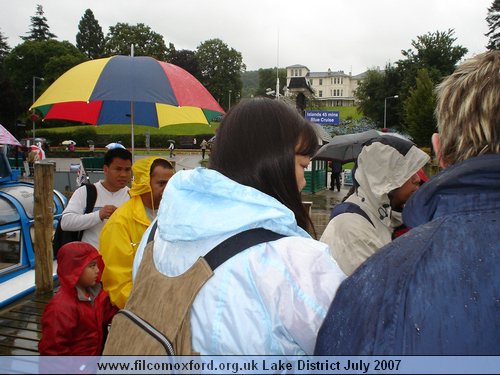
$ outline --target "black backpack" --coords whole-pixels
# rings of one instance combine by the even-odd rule
[[[57,258],[57,254],[60,248],[67,243],[75,241],[80,241],[83,235],[83,231],[66,231],[62,230],[61,226],[62,216],[61,216],[54,234],[53,243],[52,242],[54,255]],[[94,184],[86,184],[87,196],[86,203],[85,214],[92,212],[94,208],[97,197],[97,192],[96,188]]]

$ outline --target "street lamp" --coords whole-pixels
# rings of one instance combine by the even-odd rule
[[[397,95],[393,95],[395,96],[386,97],[384,101],[384,130],[386,127],[386,115],[387,99],[394,99],[400,97]]]
[[[229,98],[228,109],[232,108],[231,107],[231,96],[232,90],[229,90]]]
[[[32,93],[33,105],[35,101],[36,83],[36,79],[43,81],[44,79],[45,78],[34,76],[32,78],[32,89],[33,89]],[[32,117],[33,135],[33,141],[34,143],[35,135],[35,116],[34,118],[35,113],[35,109],[33,107],[32,113]]]

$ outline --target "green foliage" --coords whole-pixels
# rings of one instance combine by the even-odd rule
[[[79,63],[85,61],[85,56],[73,45],[67,41],[62,42],[51,39],[42,41],[26,41],[15,47],[5,59],[5,65],[6,71],[10,79],[22,100],[21,105],[27,110],[32,103],[33,76],[44,78],[42,80],[36,79],[36,89],[35,96],[37,97],[57,78],[70,68]]]
[[[414,85],[418,70],[424,68],[428,70],[429,75],[433,82],[439,82],[442,78],[451,74],[455,69],[457,64],[467,52],[467,48],[453,45],[456,40],[453,28],[445,32],[436,32],[418,36],[416,41],[412,40],[412,45],[415,49],[415,51],[411,49],[401,51],[405,59],[397,62],[398,68],[405,79],[403,83],[403,91],[408,92]]]
[[[234,104],[240,96],[242,87],[241,74],[246,68],[243,62],[241,53],[232,48],[229,48],[221,39],[212,39],[204,42],[199,45],[196,53],[200,66],[202,78],[201,81],[207,88],[218,102],[227,110],[229,106],[229,98],[231,92]]]
[[[52,146],[58,145],[65,140],[74,140],[78,146],[87,145],[88,140],[94,141],[96,147],[103,147],[108,143],[120,141],[127,147],[131,147],[131,126],[127,124],[122,125],[104,125],[100,126],[86,125],[79,125],[53,128],[37,129],[36,135],[50,140]],[[150,134],[150,147],[166,147],[168,139],[173,139],[180,143],[187,143],[192,142],[193,137],[209,139],[214,135],[219,123],[212,123],[210,126],[198,124],[191,124],[173,125],[160,128],[156,128],[147,126],[134,126],[134,143],[135,147],[145,147],[146,132]]]
[[[79,30],[76,36],[76,45],[78,49],[90,59],[96,59],[104,56],[104,35],[101,27],[95,18],[91,9],[87,9],[79,23],[78,30]]]
[[[404,103],[405,118],[406,130],[413,139],[416,144],[422,147],[426,146],[430,146],[432,134],[436,131],[436,121],[434,115],[434,109],[436,105],[436,97],[434,91],[434,86],[427,69],[419,69],[416,80],[416,87],[410,91],[410,94]]]
[[[158,60],[162,61],[166,60],[168,50],[162,35],[152,31],[150,27],[140,23],[136,25],[130,25],[126,23],[118,23],[114,26],[111,26],[105,40],[105,53],[108,55],[130,55],[132,43],[134,46],[134,56],[150,56]]]
[[[486,19],[489,29],[488,33],[484,34],[489,38],[488,45],[485,47],[489,50],[496,50],[500,49],[500,0],[493,0],[492,5],[488,9],[488,13]]]
[[[246,71],[241,73],[242,89],[242,97],[245,98],[255,96],[259,85],[259,71]]]
[[[2,61],[5,56],[9,53],[11,49],[7,42],[7,39],[0,30],[0,62]]]
[[[21,36],[22,39],[26,41],[42,41],[56,38],[57,36],[49,31],[50,29],[47,23],[47,19],[44,15],[44,13],[42,5],[37,5],[37,9],[35,15],[31,17],[31,27],[29,32],[27,36]]]
[[[262,96],[266,95],[266,90],[270,88],[271,90],[276,91],[276,68],[269,68],[265,69],[258,69],[259,81],[259,85],[255,95]],[[287,73],[286,69],[279,69],[278,74],[280,85],[279,89],[280,91],[280,95],[283,95],[283,87],[286,86],[286,81]]]
[[[358,109],[366,116],[381,123],[380,102],[384,100],[385,94],[385,76],[383,72],[379,70],[368,70],[364,79],[359,84],[355,93],[355,95],[358,100]]]
[[[339,115],[340,121],[349,120],[359,120],[363,117],[363,113],[359,111],[358,107],[353,106],[347,107],[349,106],[335,106],[331,107],[323,106],[323,107],[316,108],[320,110],[338,111]]]
[[[399,129],[409,128],[409,124],[405,124],[407,117],[403,105],[409,97],[411,91],[415,86],[418,69],[426,69],[428,75],[432,82],[437,82],[454,71],[456,65],[467,51],[465,47],[453,45],[456,39],[453,35],[454,31],[450,29],[446,32],[435,32],[419,36],[410,44],[415,48],[402,51],[403,59],[397,61],[394,66],[388,64],[383,71],[369,70],[366,77],[359,85],[355,95],[359,102],[358,106],[365,115],[380,126],[383,125],[385,103],[386,101],[386,127]],[[398,94],[399,99],[384,99]]]
[[[400,87],[401,83],[401,76],[399,70],[388,63],[384,71],[376,70],[369,70],[365,78],[360,83],[356,91],[355,95],[359,101],[358,105],[359,111],[377,123],[382,128],[384,121],[384,110],[385,104],[387,105],[386,116],[386,127],[400,129],[401,127],[401,101],[396,98],[385,100],[385,98],[392,97],[397,94],[401,99]]]

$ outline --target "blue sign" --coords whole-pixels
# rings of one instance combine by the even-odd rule
[[[327,111],[315,110],[305,111],[305,118],[311,122],[324,125],[339,125],[339,111]]]

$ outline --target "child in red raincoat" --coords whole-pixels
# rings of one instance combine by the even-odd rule
[[[60,289],[47,305],[42,316],[42,337],[39,343],[39,351],[41,355],[84,355],[91,356],[100,355],[103,348],[106,329],[117,310],[111,304],[107,293],[102,290],[101,283],[101,277],[104,266],[102,259],[96,248],[85,242],[71,242],[60,248],[57,256],[58,266],[57,273],[60,280]]]

